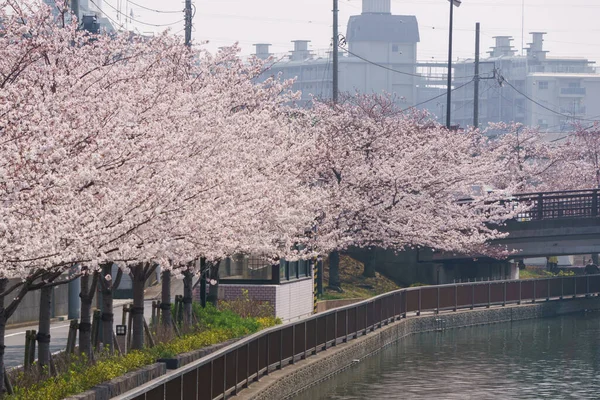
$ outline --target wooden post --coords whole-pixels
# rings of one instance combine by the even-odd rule
[[[70,323],[69,331],[67,340],[66,351],[68,355],[73,354],[75,351],[75,346],[77,331],[79,327],[78,321],[73,319]]]
[[[122,349],[121,348],[116,335],[114,331],[113,332],[113,340],[114,346],[119,355],[124,355],[124,353]]]
[[[149,327],[144,317],[144,328],[148,339],[149,347],[153,347],[155,346],[155,342]]]
[[[25,342],[24,363],[24,368],[27,369],[30,367],[30,358],[29,356],[31,351],[30,350],[30,341],[31,331],[27,329],[25,337]]]
[[[4,381],[5,387],[7,394],[11,395],[14,394],[14,390],[11,382],[7,372],[6,368],[4,368]]]
[[[98,350],[99,342],[100,319],[101,310],[95,310],[93,315],[92,328],[92,344],[95,350]]]
[[[35,360],[36,348],[36,341],[37,331],[35,330],[31,330],[30,339],[30,346],[29,361],[29,365],[32,366]]]
[[[133,315],[131,312],[130,307],[127,307],[127,308],[126,312],[125,310],[123,311],[128,313],[127,335],[126,343],[126,347],[125,351],[127,352],[131,347],[132,333],[132,329]]]

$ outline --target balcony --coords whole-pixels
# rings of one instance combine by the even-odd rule
[[[586,88],[578,87],[569,87],[567,88],[561,88],[560,91],[560,95],[563,96],[585,96],[586,94]]]

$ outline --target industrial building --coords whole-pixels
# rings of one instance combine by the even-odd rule
[[[519,56],[511,44],[512,38],[508,36],[495,36],[495,43],[488,56],[480,60],[480,87],[479,114],[480,127],[492,122],[519,122],[551,132],[568,131],[574,122],[588,123],[600,117],[600,77],[592,61],[583,58],[551,57],[543,46],[545,32],[534,32],[525,54]],[[340,42],[339,73],[339,92],[344,93],[387,93],[393,95],[400,106],[407,109],[413,107],[429,110],[441,124],[445,120],[446,109],[447,67],[446,62],[418,61],[417,46],[420,41],[418,20],[415,16],[391,14],[391,0],[362,0],[362,14],[350,17],[345,35]],[[280,75],[284,79],[296,78],[293,89],[302,91],[302,105],[308,104],[313,97],[324,99],[332,98],[333,73],[331,52],[310,52],[308,40],[295,40],[290,54],[276,57],[269,52],[269,43],[256,44],[256,56],[265,59],[273,55],[274,63],[263,77]],[[452,124],[465,128],[473,125],[474,99],[474,59],[456,61],[453,66],[453,78]]]

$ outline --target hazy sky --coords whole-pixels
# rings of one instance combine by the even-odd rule
[[[331,39],[331,18],[332,0],[193,0],[197,11],[194,18],[194,40],[209,40],[208,49],[213,50],[239,41],[245,55],[252,53],[254,43],[273,43],[271,51],[278,54],[288,52],[292,47],[291,40],[299,39],[310,40],[312,50],[327,50]],[[586,57],[595,61],[600,61],[600,2],[596,0],[525,0],[525,46],[530,40],[529,31],[547,31],[545,46],[552,56]],[[519,52],[521,48],[522,14],[522,0],[463,0],[462,7],[455,9],[454,32],[454,58],[474,57],[474,29],[476,21],[482,24],[482,54],[486,52],[493,43],[492,36],[509,35],[514,37],[514,46]],[[400,15],[415,15],[419,22],[421,38],[418,48],[418,59],[444,61],[447,57],[449,6],[448,0],[392,0],[392,13]],[[183,13],[160,13],[143,9],[133,3],[157,10],[170,11],[182,9],[184,2],[180,0],[134,0],[104,0],[104,11],[113,19],[117,20],[117,13],[110,5],[123,11],[133,9],[136,20],[147,23],[164,24],[179,21],[183,18]],[[340,0],[340,33],[345,34],[348,17],[361,13],[362,0]],[[129,24],[141,32],[160,31],[165,27],[154,27],[134,22]],[[182,34],[183,22],[172,25],[173,32]]]

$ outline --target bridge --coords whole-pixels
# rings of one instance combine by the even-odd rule
[[[529,205],[528,210],[518,215],[516,219],[507,221],[506,226],[500,227],[501,231],[508,233],[506,238],[495,240],[490,244],[505,247],[516,252],[516,256],[524,258],[546,256],[570,255],[600,253],[600,227],[598,189],[586,190],[519,194],[511,197],[510,202]],[[422,261],[439,261],[472,258],[467,256],[439,252],[425,255]]]
[[[529,206],[525,211],[499,229],[509,234],[505,238],[492,241],[492,245],[502,246],[515,251],[515,258],[522,258],[600,253],[600,206],[598,200],[600,189],[587,190],[516,194],[506,201],[512,204],[525,204]],[[427,249],[411,250],[401,252],[379,249],[350,249],[350,255],[364,263],[374,263],[377,271],[404,285],[408,285],[417,282],[432,284],[448,283],[465,280],[507,279],[516,277],[516,271],[507,260],[497,260],[486,257],[442,252],[433,252]]]

